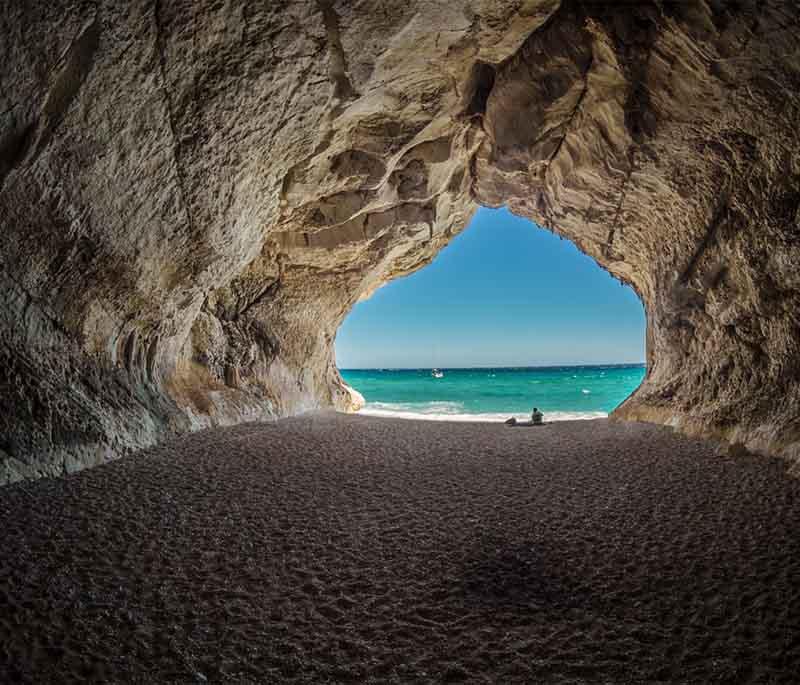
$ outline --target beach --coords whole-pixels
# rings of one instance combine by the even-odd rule
[[[713,444],[683,437],[664,427],[599,420],[567,421],[516,430],[500,424],[418,421],[324,413],[195,433],[105,465],[62,478],[12,485],[0,491],[0,682],[249,683],[624,683],[797,682],[800,637],[800,480],[787,477],[783,461],[755,456],[719,456]]]

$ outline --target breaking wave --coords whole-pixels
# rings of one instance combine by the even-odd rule
[[[530,413],[469,413],[460,402],[442,402],[424,403],[389,403],[379,402],[369,403],[357,413],[364,415],[391,418],[438,421],[475,422],[503,422],[512,416],[522,421],[530,419]],[[598,411],[590,412],[581,412],[553,411],[545,413],[545,422],[556,421],[587,420],[607,417],[607,413]]]

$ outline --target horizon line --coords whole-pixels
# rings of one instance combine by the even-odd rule
[[[544,369],[569,368],[623,367],[646,366],[646,361],[639,362],[621,362],[599,363],[573,363],[538,365],[512,365],[508,366],[486,365],[467,366],[463,367],[431,366],[400,366],[396,367],[382,366],[377,366],[341,367],[337,366],[338,371],[365,371],[384,370],[388,371],[409,370],[429,370],[433,369],[454,370],[493,369],[499,370],[514,369]]]

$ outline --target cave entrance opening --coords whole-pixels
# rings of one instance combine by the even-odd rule
[[[572,243],[504,209],[479,208],[465,231],[455,237],[430,265],[384,286],[368,300],[357,304],[340,327],[336,342],[337,365],[344,380],[366,398],[364,413],[434,419],[467,420],[524,417],[537,405],[550,420],[605,417],[639,386],[645,374],[645,313],[640,299],[630,287],[619,282]]]

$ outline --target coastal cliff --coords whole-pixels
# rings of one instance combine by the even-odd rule
[[[614,414],[620,419],[651,421],[800,462],[800,8],[793,0],[706,0],[628,4],[547,0],[296,1],[276,3],[5,0],[0,8],[0,312],[0,482],[65,473],[112,459],[176,433],[357,402],[336,371],[332,341],[349,308],[386,282],[426,265],[467,223],[478,205],[504,206],[567,238],[640,294],[648,313],[648,373],[640,389]]]

